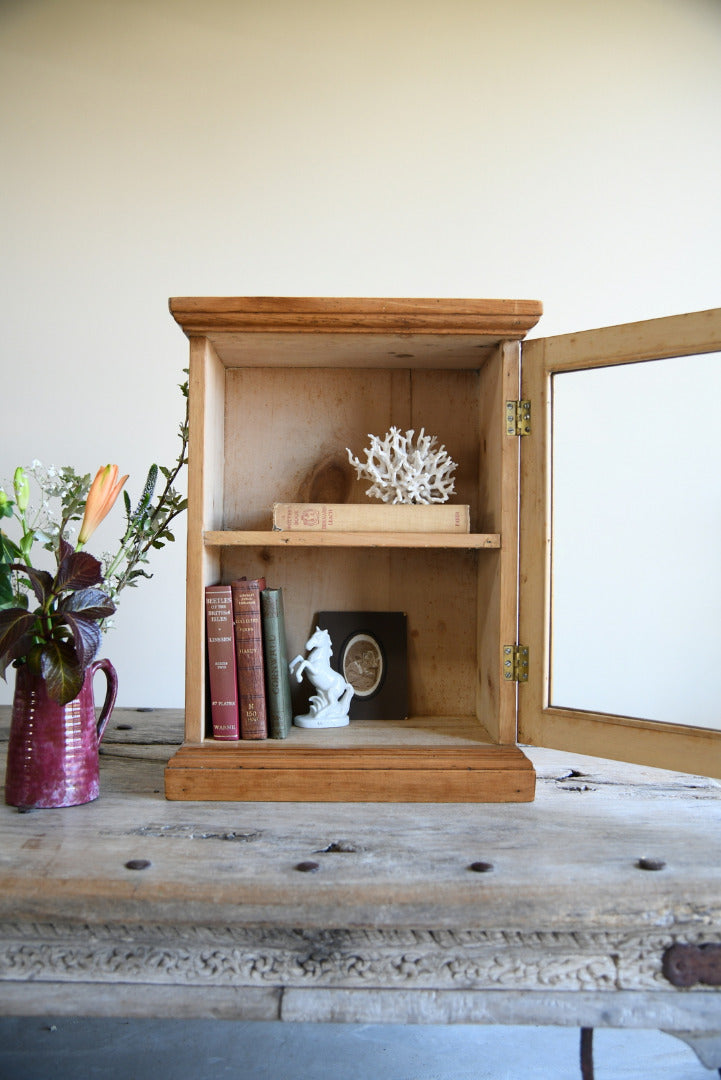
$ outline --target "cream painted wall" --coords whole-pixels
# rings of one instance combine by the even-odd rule
[[[314,0],[5,0],[0,7],[0,92],[3,216],[0,262],[2,280],[0,477],[33,458],[90,470],[111,459],[131,473],[130,492],[137,495],[149,462],[172,460],[182,403],[175,388],[186,360],[186,341],[167,313],[167,296],[269,294],[529,297],[544,300],[546,314],[536,332],[544,334],[719,305],[721,276],[721,139],[721,6],[711,0]],[[184,534],[156,559],[154,580],[124,596],[108,648],[120,674],[122,705],[179,706],[183,699]],[[12,688],[0,682],[0,700],[9,702]]]

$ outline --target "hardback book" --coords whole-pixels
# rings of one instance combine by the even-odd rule
[[[321,503],[275,503],[273,509],[273,529],[283,531],[339,531],[360,532],[371,531],[435,533],[470,533],[470,512],[468,504],[449,504]]]
[[[265,578],[251,579],[242,578],[231,583],[235,637],[236,662],[238,687],[240,739],[266,739],[268,734],[265,689],[260,595],[265,587]]]
[[[287,647],[282,588],[266,588],[261,593],[261,606],[264,650],[268,733],[271,738],[283,739],[287,737],[292,724],[291,688],[287,654]]]
[[[205,590],[206,626],[211,730],[214,738],[221,740],[238,740],[240,736],[234,624],[231,589],[230,585],[209,585]]]

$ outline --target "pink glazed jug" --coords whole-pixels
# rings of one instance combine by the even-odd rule
[[[23,809],[73,806],[93,801],[99,796],[99,746],[115,703],[118,684],[115,669],[109,660],[102,659],[89,664],[79,696],[62,706],[48,697],[43,677],[31,673],[25,663],[17,668],[7,759],[5,803]],[[94,706],[93,678],[98,669],[104,673],[107,683],[105,700],[97,721]]]

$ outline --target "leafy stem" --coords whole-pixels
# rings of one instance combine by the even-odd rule
[[[180,473],[188,461],[188,380],[179,386],[186,400],[185,417],[179,428],[182,447],[172,468],[151,466],[142,494],[134,511],[125,490],[126,527],[115,556],[105,556],[106,567],[83,547],[111,510],[128,477],[118,477],[118,465],[101,466],[91,484],[90,475],[79,475],[71,466],[46,468],[39,462],[15,470],[11,495],[0,487],[0,519],[11,518],[19,528],[16,542],[0,527],[0,674],[3,678],[9,665],[27,664],[33,672],[44,678],[49,696],[62,704],[73,699],[82,687],[85,671],[97,653],[108,618],[116,611],[115,599],[121,590],[151,576],[144,568],[150,549],[161,548],[174,539],[169,525],[187,508],[187,501],[174,487]],[[34,566],[30,551],[39,545],[56,556],[53,571]],[[30,508],[30,478],[39,486],[43,502],[34,512]],[[74,545],[65,537],[71,523],[83,519]],[[159,475],[165,478],[159,496],[154,497]]]
[[[185,416],[178,429],[181,447],[173,468],[151,465],[141,496],[136,507],[132,511],[129,497],[125,496],[127,526],[116,554],[106,567],[105,576],[109,592],[115,598],[125,586],[135,586],[141,577],[151,577],[139,564],[147,563],[150,550],[160,548],[175,538],[168,526],[187,509],[187,500],[176,491],[174,485],[182,469],[188,463],[188,384],[187,380],[179,386],[185,400]],[[165,482],[154,503],[153,499],[159,473],[163,476]]]

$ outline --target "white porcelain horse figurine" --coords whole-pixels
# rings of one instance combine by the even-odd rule
[[[309,699],[309,713],[294,717],[294,724],[303,728],[325,728],[345,726],[349,723],[348,711],[354,691],[352,685],[330,666],[332,646],[328,630],[316,628],[304,647],[309,654],[305,659],[299,654],[289,664],[290,673],[295,675],[298,682],[302,681],[303,672],[307,671],[311,682],[318,692]]]

